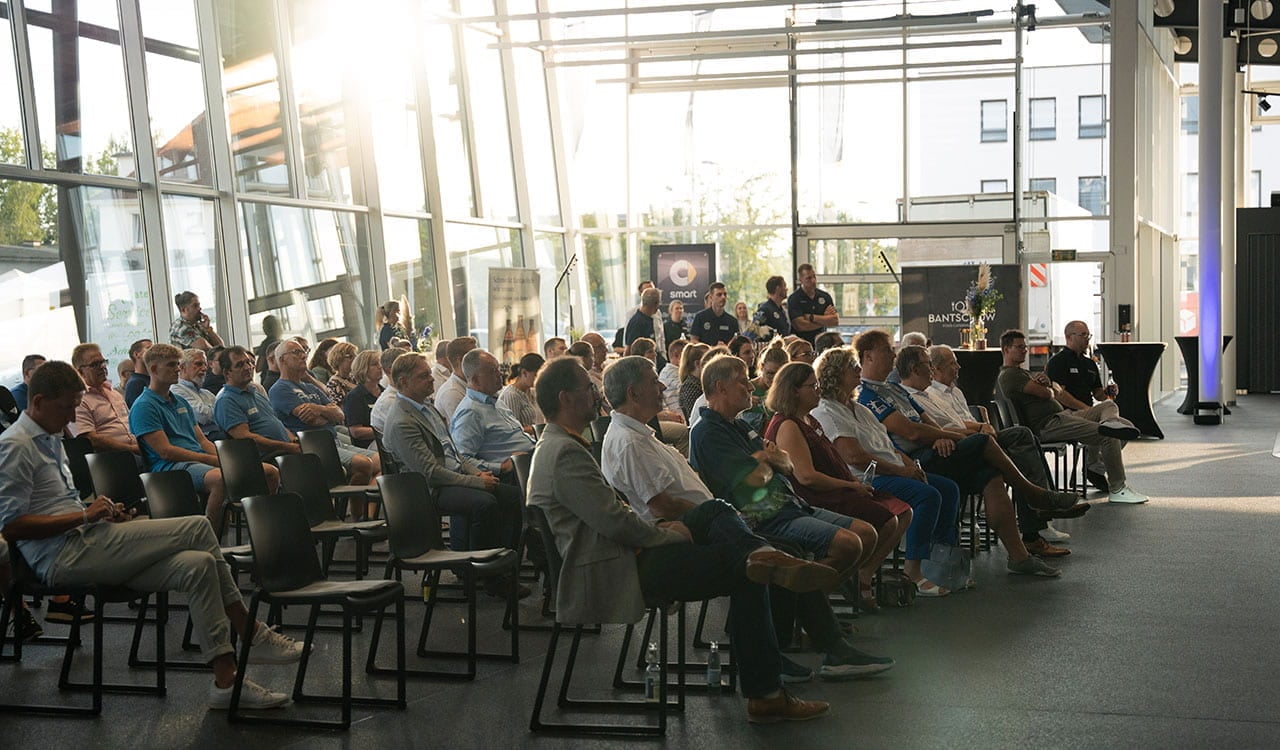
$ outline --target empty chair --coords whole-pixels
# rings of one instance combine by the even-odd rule
[[[340,498],[354,503],[362,499],[372,502],[377,502],[377,490],[369,486],[347,484],[347,477],[334,441],[334,435],[327,430],[304,430],[298,433],[299,441],[303,453],[315,455],[321,460],[323,475],[330,494],[336,501]]]
[[[225,486],[226,502],[226,514],[234,523],[236,545],[243,544],[241,502],[245,497],[270,494],[271,490],[255,443],[248,438],[219,440],[215,442]],[[215,525],[215,533],[221,533],[223,523]]]
[[[87,454],[93,453],[93,446],[87,437],[82,435],[72,438],[63,438],[63,445],[74,484],[78,491],[81,499],[95,496],[95,489],[86,459]]]
[[[84,457],[91,476],[95,494],[105,496],[118,503],[122,503],[131,508],[137,508],[145,498],[145,491],[139,477],[137,460],[133,454],[125,451],[109,451],[86,454]]]
[[[313,534],[323,545],[322,571],[327,575],[333,560],[334,549],[339,538],[348,537],[355,539],[357,548],[356,577],[361,578],[367,569],[367,553],[373,543],[387,538],[385,521],[346,522],[338,518],[330,497],[330,491],[325,480],[321,459],[317,455],[303,453],[276,457],[276,462],[280,469],[282,488],[302,497],[305,512]]]
[[[274,496],[260,495],[242,499],[255,561],[256,575],[261,587],[250,599],[249,622],[255,622],[260,604],[310,606],[310,612],[302,657],[299,663],[293,696],[294,702],[339,703],[341,712],[338,722],[242,715],[239,707],[250,651],[250,639],[241,639],[238,668],[228,715],[230,721],[316,728],[350,728],[352,705],[406,708],[406,684],[404,674],[404,600],[402,584],[394,581],[374,580],[331,582],[324,579],[314,548],[315,543],[301,498],[291,492]],[[394,699],[352,695],[352,628],[354,615],[376,612],[379,626],[388,607],[394,607],[397,638],[397,693]],[[306,694],[303,688],[321,606],[340,606],[343,620],[341,695]]]

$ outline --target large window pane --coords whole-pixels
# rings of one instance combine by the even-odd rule
[[[209,184],[212,180],[211,143],[208,126],[194,5],[190,0],[142,0],[140,7],[144,34],[147,39],[146,60],[149,110],[152,134],[157,154],[159,177],[164,180]]]
[[[222,277],[216,262],[216,232],[214,201],[206,199],[175,195],[164,195],[162,199],[167,270],[171,286],[175,293],[188,290],[198,295],[204,309],[220,332],[229,328],[218,324],[227,318],[219,314],[225,311]]]
[[[276,314],[288,332],[317,340],[328,336],[346,338],[361,347],[372,339],[374,305],[370,304],[368,269],[363,265],[368,256],[366,216],[347,212],[268,205],[242,202],[244,240],[241,247],[246,277],[250,282],[249,307],[252,328],[259,331],[264,315]]]
[[[217,0],[223,74],[237,187],[239,191],[288,194],[289,186],[283,124],[281,118],[279,77],[275,54],[276,23],[271,4],[248,0]]]
[[[398,300],[402,295],[408,300],[416,331],[420,334],[425,326],[432,326],[432,339],[439,339],[442,335],[438,282],[436,275],[430,236],[430,221],[407,218],[385,217],[383,223],[391,297]],[[420,343],[426,340],[420,336]]]
[[[445,231],[454,303],[454,318],[458,335],[471,335],[477,338],[481,348],[489,348],[488,325],[490,312],[488,302],[488,269],[498,267],[512,267],[519,251],[518,231],[503,228],[475,226],[446,222]]]
[[[14,53],[10,26],[7,9],[8,3],[0,2],[5,11],[0,18],[0,163],[26,165],[23,136],[24,131],[19,106]]]
[[[903,180],[903,153],[902,88],[900,83],[873,83],[847,86],[814,86],[800,89],[799,155],[800,207],[801,222],[810,223],[892,222],[898,220]],[[955,136],[954,132],[945,130],[931,134],[930,139]],[[945,166],[933,162],[927,172],[947,172]]]
[[[76,232],[71,241],[77,244],[85,279],[87,339],[101,345],[105,356],[114,362],[127,357],[128,346],[137,339],[152,338],[154,334],[150,288],[142,230],[140,203],[137,192],[93,187],[79,187],[64,191],[70,203],[59,208],[71,211]]]
[[[59,4],[58,9],[84,10],[82,17],[34,12],[28,14],[28,31],[45,167],[70,172],[130,176],[134,174],[134,142],[128,111],[128,100],[114,3]],[[108,41],[87,37],[89,31]]]
[[[351,5],[323,0],[294,0],[290,6],[293,81],[304,162],[307,198],[340,203],[363,202],[362,196],[352,194],[359,184],[353,185],[349,157],[352,144],[347,125],[349,107],[358,100],[359,93],[353,71],[356,41],[344,19]]]
[[[542,225],[559,226],[562,221],[561,217],[545,77],[542,54],[536,50],[513,49],[524,158],[533,222]]]
[[[478,217],[511,221],[519,219],[516,208],[506,99],[501,63],[497,50],[489,49],[498,39],[482,30],[466,27],[463,31],[467,82],[467,109],[468,125],[472,130],[475,150],[471,157],[476,161],[475,170],[479,178]],[[488,10],[488,4],[475,3],[473,11]]]
[[[419,37],[418,30],[409,24],[388,24],[379,30],[383,41],[368,51],[372,58],[368,66],[378,72],[366,93],[371,111],[370,122],[381,204],[388,209],[421,212],[428,210],[425,196],[421,153],[419,116],[417,109],[413,62],[419,58],[416,41]],[[408,10],[399,2],[394,5],[408,15]]]
[[[428,25],[425,53],[433,116],[432,128],[435,139],[436,157],[435,168],[439,177],[444,215],[468,217],[473,215],[475,205],[474,184],[471,173],[471,145],[465,130],[465,119],[460,93],[459,79],[460,75],[455,47],[455,30],[447,23],[435,22]]]
[[[554,234],[536,234],[535,239],[535,258],[536,266],[540,273],[542,314],[541,340],[554,336],[567,334],[569,327],[569,314],[570,288],[573,277],[571,273],[556,291],[556,284],[566,262],[564,235]]]

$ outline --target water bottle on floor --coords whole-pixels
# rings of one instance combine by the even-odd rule
[[[646,657],[646,662],[644,684],[645,702],[656,703],[660,700],[661,679],[662,679],[658,648],[656,644],[651,642],[648,646]]]
[[[721,683],[722,672],[720,652],[717,642],[711,641],[710,648],[707,659],[706,680],[708,689],[714,691],[719,690]]]

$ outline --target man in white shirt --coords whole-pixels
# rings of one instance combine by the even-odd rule
[[[667,362],[659,374],[659,380],[664,387],[663,396],[663,410],[675,413],[681,413],[679,402],[680,383],[678,374],[681,355],[688,342],[686,339],[680,338],[670,342],[666,350]]]
[[[440,390],[453,372],[447,356],[447,348],[450,340],[441,338],[437,343],[434,349],[434,363],[432,367],[432,375],[436,392]],[[389,369],[384,369],[384,380],[390,383]]]
[[[196,419],[197,424],[208,439],[213,441],[222,439],[226,436],[214,420],[213,411],[216,395],[205,389],[201,385],[208,370],[208,364],[206,352],[197,348],[184,349],[180,361],[179,380],[169,390],[187,400]]]
[[[387,418],[395,404],[399,392],[390,376],[391,371],[395,361],[407,351],[397,347],[389,347],[380,354],[380,363],[384,376],[383,391],[375,401],[370,413],[370,426],[380,433],[384,433]],[[434,366],[432,371],[433,383],[436,375]]]
[[[467,387],[465,380],[460,376],[462,359],[469,352],[478,347],[478,341],[473,337],[468,336],[457,338],[451,341],[447,348],[447,354],[452,372],[445,384],[435,393],[434,404],[437,410],[442,413],[447,420],[451,420],[455,411],[465,396]]]

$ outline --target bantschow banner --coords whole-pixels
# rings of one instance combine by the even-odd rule
[[[684,320],[691,320],[696,313],[704,308],[704,299],[715,276],[715,263],[716,247],[714,243],[695,244],[650,245],[650,277],[663,294],[662,300],[664,309],[669,302],[679,300],[684,304]]]
[[[966,301],[969,288],[977,278],[978,265],[903,267],[901,273],[900,313],[903,333],[914,331],[924,332],[934,344],[960,345],[962,328],[970,327]],[[1022,308],[1022,269],[1018,264],[990,265],[995,287],[1002,295],[994,315],[984,315],[990,345],[998,348],[998,337],[1005,330],[1018,327]]]

